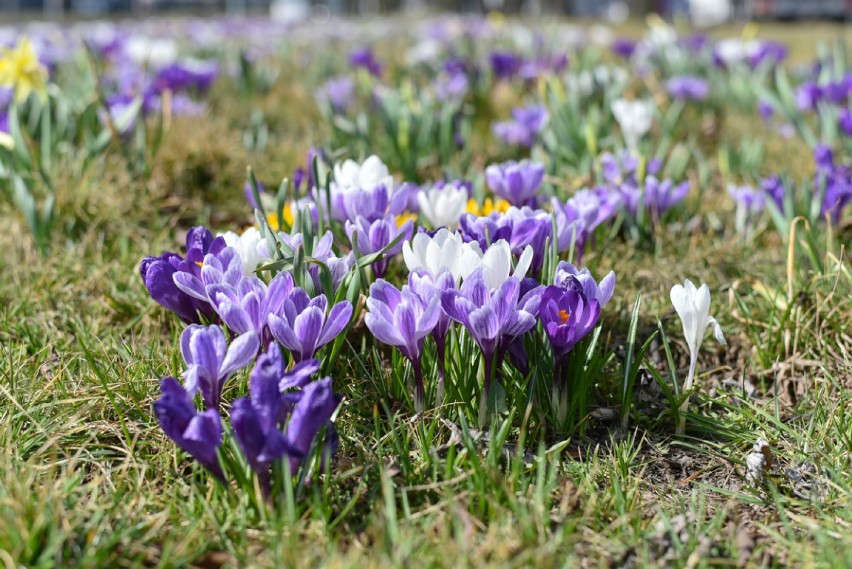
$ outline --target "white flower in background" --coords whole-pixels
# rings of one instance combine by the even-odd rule
[[[761,43],[756,40],[745,40],[736,37],[719,40],[715,45],[715,54],[728,66],[739,64],[745,61],[749,58],[758,54],[761,48]]]
[[[333,168],[334,180],[333,184],[342,189],[354,188],[365,189],[371,189],[381,184],[385,184],[390,188],[393,184],[393,179],[387,167],[378,156],[372,155],[360,164],[352,160],[347,160],[342,164],[335,164]]]
[[[230,231],[219,235],[224,238],[227,246],[232,247],[236,250],[242,262],[243,271],[245,275],[252,275],[262,260],[269,257],[267,243],[259,231],[256,227],[250,227],[244,231],[241,235]]]
[[[178,56],[178,45],[174,40],[162,38],[155,38],[143,36],[133,36],[127,42],[125,46],[125,51],[129,58],[138,64],[154,67],[161,67],[174,62]]]
[[[691,390],[700,347],[707,329],[712,326],[716,340],[723,345],[727,345],[719,323],[709,314],[710,302],[710,294],[709,287],[703,283],[698,289],[688,278],[683,285],[679,284],[674,285],[670,292],[670,299],[682,323],[684,335],[690,352],[690,364],[687,379],[683,386],[683,393]],[[680,407],[681,418],[676,432],[683,434],[685,426],[685,413],[688,408],[688,396]]]
[[[443,269],[448,269],[452,274],[457,285],[480,265],[480,261],[483,254],[478,243],[474,242],[467,243],[463,241],[460,235],[445,228],[440,228],[432,238],[426,233],[417,233],[411,241],[405,241],[402,250],[404,262],[409,270],[424,269],[436,277]]]
[[[489,246],[482,256],[480,263],[484,279],[490,289],[496,289],[511,276],[516,276],[520,281],[524,278],[532,260],[533,250],[530,244],[525,248],[513,270],[513,258],[510,246],[505,240],[501,239]]]
[[[628,149],[632,152],[636,151],[640,139],[650,131],[652,125],[653,111],[653,103],[649,100],[627,100],[622,98],[613,101],[611,106],[613,114],[620,127]]]
[[[451,228],[457,228],[460,216],[465,212],[469,197],[467,191],[464,187],[449,183],[440,188],[433,187],[428,190],[422,191],[417,196],[420,211],[423,215],[434,228],[445,226]]]

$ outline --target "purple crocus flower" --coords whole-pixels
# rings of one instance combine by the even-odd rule
[[[544,178],[545,168],[543,164],[526,160],[520,162],[512,161],[489,165],[485,171],[486,180],[493,193],[518,207],[525,206],[536,207],[538,200],[538,194]]]
[[[450,290],[455,287],[454,277],[448,269],[443,268],[436,277],[424,269],[415,269],[409,274],[408,281],[409,287],[420,299],[424,305],[428,305],[432,298],[439,298],[444,291]],[[437,348],[437,357],[439,376],[439,391],[443,385],[445,369],[445,355],[446,339],[452,320],[440,310],[440,314],[437,323],[431,333]]]
[[[259,357],[250,379],[250,398],[241,398],[234,402],[231,415],[235,438],[250,466],[257,475],[265,494],[269,494],[269,470],[272,463],[287,455],[292,475],[309,453],[310,447],[322,427],[328,424],[340,400],[332,391],[330,377],[310,383],[310,376],[319,369],[318,360],[309,360],[296,365],[292,370],[286,373],[284,359],[278,346],[273,344],[268,351]],[[286,431],[282,432],[281,428],[285,423]]]
[[[484,252],[493,243],[503,240],[507,242],[512,253],[520,256],[529,245],[532,251],[532,260],[529,268],[534,273],[540,270],[545,254],[544,247],[551,235],[552,227],[551,214],[540,209],[534,210],[527,207],[521,208],[511,207],[506,213],[495,212],[486,217],[477,217],[472,214],[463,214],[460,218],[462,237],[466,242],[476,241]]]
[[[374,54],[369,47],[355,49],[349,53],[349,61],[352,66],[356,68],[362,68],[369,72],[373,77],[380,77],[383,72],[383,68],[379,62],[376,59]]]
[[[161,383],[161,396],[153,405],[159,423],[165,434],[181,448],[192,456],[206,469],[224,483],[225,477],[217,458],[217,449],[221,445],[222,435],[221,419],[216,409],[210,408],[200,414],[192,401],[192,395],[180,385],[178,381],[171,377],[165,377]]]
[[[213,62],[193,60],[188,60],[181,62],[173,63],[159,69],[153,83],[153,87],[158,94],[168,90],[174,92],[192,90],[203,93],[209,90],[219,74],[219,68],[217,63]]]
[[[324,294],[311,299],[302,288],[293,288],[281,308],[279,314],[269,314],[268,323],[272,336],[292,353],[295,362],[299,362],[312,358],[320,348],[340,335],[348,323],[353,311],[352,305],[347,299],[335,305],[327,312],[328,300]]]
[[[822,100],[823,94],[822,89],[814,82],[805,82],[796,89],[795,98],[797,108],[801,111],[811,111],[815,109],[820,100]]]
[[[770,199],[775,205],[779,211],[784,212],[784,205],[786,190],[782,182],[780,177],[776,175],[769,176],[761,181],[761,189]]]
[[[668,92],[674,99],[681,100],[703,101],[709,95],[710,89],[709,82],[704,78],[695,76],[684,75],[672,77],[666,81],[666,88]]]
[[[623,38],[617,38],[611,43],[610,47],[611,51],[616,55],[625,59],[630,59],[635,51],[636,49],[637,42],[631,39]]]
[[[841,108],[839,115],[839,125],[842,132],[847,136],[852,137],[852,109],[846,108]],[[1,125],[0,129],[2,129]]]
[[[596,299],[588,299],[580,292],[573,289],[565,290],[559,286],[552,285],[545,288],[541,296],[539,315],[544,329],[558,362],[556,366],[558,370],[566,357],[577,343],[585,337],[596,325],[600,316],[601,307]],[[554,373],[554,384],[556,383],[558,375]]]
[[[489,59],[494,76],[499,79],[510,79],[518,73],[523,63],[522,58],[517,54],[509,52],[498,52],[496,51],[491,53]]]
[[[360,216],[365,218],[370,223],[390,215],[398,215],[404,212],[409,200],[408,188],[382,183],[368,188],[352,187],[342,190],[340,196],[341,206],[345,219],[354,221]]]
[[[332,78],[320,87],[316,94],[317,98],[324,101],[327,101],[335,113],[343,113],[351,106],[355,93],[355,84],[352,78],[347,76],[340,76],[342,77]]]
[[[732,198],[739,208],[742,207],[746,213],[751,214],[763,211],[765,204],[766,194],[765,192],[746,185],[740,186],[733,184],[728,184],[727,189],[728,193]]]
[[[424,302],[409,286],[403,286],[401,291],[383,279],[379,279],[370,286],[370,295],[366,302],[368,311],[365,317],[365,323],[376,339],[385,344],[399,348],[400,352],[412,363],[416,383],[415,406],[419,413],[424,407],[425,403],[421,361],[423,341],[426,336],[432,333],[441,317],[441,299],[436,295]]]
[[[477,269],[466,278],[459,290],[447,290],[441,294],[441,305],[446,315],[463,325],[471,335],[483,353],[485,369],[485,394],[489,392],[493,373],[495,354],[500,350],[505,350],[515,338],[522,336],[534,327],[540,299],[540,289],[534,289],[519,299],[520,282],[517,277],[511,276],[492,292],[486,283],[481,269]]]
[[[557,234],[556,239],[559,252],[569,251],[573,243],[577,260],[582,258],[584,251],[596,228],[606,221],[615,216],[621,206],[621,198],[619,193],[603,187],[592,189],[581,189],[564,203],[555,198],[551,199],[556,218]]]
[[[140,264],[140,274],[151,298],[161,305],[175,313],[186,323],[199,323],[204,319],[209,320],[215,317],[214,311],[207,298],[199,298],[188,294],[176,286],[174,279],[175,274],[188,274],[200,278],[202,261],[209,255],[213,258],[217,258],[227,248],[223,237],[213,238],[210,231],[203,227],[194,227],[188,231],[186,238],[186,258],[171,252],[165,252],[159,257],[148,256]]]
[[[774,114],[774,109],[771,103],[770,103],[762,99],[758,101],[757,106],[758,113],[761,118],[764,122],[769,121]]]
[[[601,308],[609,302],[613,295],[616,283],[616,276],[614,270],[609,273],[598,283],[587,268],[579,269],[574,265],[566,261],[561,261],[557,266],[554,284],[566,291],[573,290],[581,293],[589,301],[593,300],[597,301]]]
[[[351,252],[341,257],[336,256],[332,250],[333,236],[332,231],[327,231],[320,239],[313,242],[313,247],[311,251],[303,251],[306,255],[323,264],[328,268],[331,274],[331,285],[333,290],[329,291],[322,289],[323,285],[320,276],[320,268],[312,262],[308,267],[308,272],[311,276],[314,285],[317,290],[321,290],[328,296],[332,296],[355,264],[355,255]],[[289,249],[294,252],[300,248],[304,248],[304,239],[300,233],[290,235],[286,234],[280,234],[281,239]]]
[[[385,252],[384,257],[373,262],[373,271],[376,277],[383,277],[391,257],[401,252],[404,241],[413,237],[414,231],[414,220],[409,220],[401,225],[397,224],[396,217],[389,215],[371,222],[359,215],[354,222],[345,221],[345,230],[354,249],[357,245],[359,255],[368,255],[380,252],[394,241],[398,239],[395,245]],[[400,234],[406,237],[399,238]]]
[[[221,395],[224,384],[232,375],[245,367],[253,360],[259,349],[259,340],[255,333],[249,332],[235,338],[230,345],[226,345],[225,335],[219,326],[214,325],[207,327],[193,324],[184,330],[181,337],[181,352],[188,367],[183,374],[186,389],[191,395],[200,390],[206,409],[219,410]]]
[[[492,127],[494,134],[506,144],[525,147],[529,148],[533,146],[538,136],[546,124],[549,116],[545,106],[533,105],[526,107],[518,107],[512,110],[513,119],[506,121],[495,122]]]
[[[814,150],[814,159],[816,164],[817,172],[814,182],[815,190],[822,191],[822,203],[820,214],[822,218],[829,216],[833,224],[839,223],[842,210],[852,199],[852,166],[837,164],[832,150],[827,145],[819,144]]]

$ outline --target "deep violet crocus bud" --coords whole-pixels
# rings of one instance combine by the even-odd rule
[[[181,448],[192,456],[206,469],[224,483],[225,477],[217,458],[217,452],[222,440],[221,420],[217,411],[212,408],[199,413],[192,401],[192,396],[173,377],[167,377],[161,381],[161,396],[153,405],[159,423],[165,434]]]

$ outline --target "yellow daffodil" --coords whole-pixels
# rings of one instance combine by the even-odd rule
[[[508,201],[500,199],[495,201],[490,198],[485,199],[481,206],[477,203],[475,199],[471,198],[468,201],[466,211],[477,216],[487,216],[494,212],[504,213],[509,210],[510,205]]]
[[[0,86],[12,87],[15,91],[15,98],[18,103],[24,102],[33,91],[43,97],[46,93],[46,85],[48,77],[48,71],[39,61],[31,41],[26,37],[22,37],[16,47],[3,49],[0,56]]]

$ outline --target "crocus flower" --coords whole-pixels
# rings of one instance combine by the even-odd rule
[[[313,196],[319,208],[324,212],[327,208],[327,202],[330,198],[330,216],[339,221],[345,221],[346,215],[343,200],[344,192],[351,189],[367,190],[382,185],[386,188],[394,188],[393,178],[387,167],[378,156],[371,155],[362,163],[349,160],[333,166],[333,179],[330,185],[330,196],[326,196],[324,190],[313,188]]]
[[[545,169],[543,164],[526,160],[520,162],[512,161],[488,166],[485,171],[486,180],[493,193],[518,207],[525,206],[536,207],[538,200],[538,194],[544,177]]]
[[[374,54],[369,47],[354,49],[349,55],[349,61],[352,66],[356,68],[362,68],[375,77],[379,77],[382,75],[383,69],[381,65],[376,59]]]
[[[554,284],[566,291],[573,290],[581,293],[589,302],[593,300],[597,301],[601,308],[609,302],[614,292],[616,281],[616,276],[614,270],[603,277],[599,284],[594,278],[588,268],[580,269],[566,261],[561,261],[557,266]]]
[[[567,357],[573,348],[594,329],[600,317],[601,305],[595,298],[588,298],[582,292],[575,289],[566,290],[562,287],[552,285],[545,288],[541,296],[539,315],[546,335],[554,352],[555,360],[553,387],[556,388],[564,378],[564,374],[567,370]]]
[[[540,289],[535,289],[519,299],[520,280],[514,276],[505,279],[497,289],[491,289],[485,279],[483,269],[477,269],[464,282],[459,290],[447,290],[441,294],[441,306],[447,316],[463,325],[471,335],[484,355],[485,379],[484,390],[487,395],[490,388],[493,372],[494,357],[498,350],[506,349],[513,340],[531,330],[535,325],[540,299]]]
[[[502,240],[507,241],[513,254],[521,256],[529,245],[533,250],[530,268],[535,274],[541,268],[545,255],[545,246],[552,233],[552,218],[550,213],[538,209],[510,207],[505,213],[496,212],[484,217],[476,217],[471,214],[465,214],[460,219],[463,238],[468,241],[476,241],[484,251],[490,244]]]
[[[434,228],[444,227],[453,228],[458,226],[460,216],[465,212],[469,196],[468,191],[461,182],[456,181],[433,187],[418,194],[418,204],[421,213]]]
[[[386,178],[383,182],[371,187],[362,188],[355,186],[344,189],[341,193],[340,199],[345,219],[353,221],[360,216],[365,218],[369,223],[390,215],[398,215],[407,209],[409,186],[400,186],[388,185]]]
[[[240,258],[242,269],[245,275],[252,275],[262,260],[269,257],[268,249],[266,241],[257,228],[252,226],[248,228],[241,234],[229,231],[219,235],[224,238],[226,246],[234,248]]]
[[[549,115],[545,107],[538,104],[526,107],[518,107],[512,110],[512,120],[495,122],[491,128],[495,136],[507,144],[522,147],[531,148],[548,121]]]
[[[495,52],[491,53],[489,57],[492,70],[496,78],[501,79],[511,79],[520,69],[523,63],[522,58],[517,54],[509,52]]]
[[[173,377],[167,377],[161,381],[161,396],[153,405],[159,423],[165,434],[181,448],[192,456],[205,468],[224,483],[225,477],[217,458],[217,449],[221,445],[222,435],[221,419],[216,409],[210,408],[203,412],[199,413],[192,401],[192,395],[186,390]]]
[[[636,152],[639,140],[651,130],[653,115],[653,103],[649,100],[632,100],[618,99],[612,102],[611,108],[614,116],[619,125],[629,151]]]
[[[291,473],[295,472],[308,453],[311,445],[320,429],[328,423],[340,400],[331,390],[331,380],[327,378],[319,381],[309,382],[310,377],[319,367],[318,360],[310,360],[297,364],[290,372],[285,371],[285,363],[278,345],[271,345],[267,353],[260,356],[250,379],[250,398],[241,398],[234,402],[231,415],[235,438],[250,466],[257,475],[265,494],[269,493],[269,473],[270,465],[284,456],[288,456]],[[280,430],[286,423],[286,431]]]
[[[852,137],[852,109],[844,108],[840,110],[839,119],[839,125],[842,132],[848,137]]]
[[[402,248],[403,258],[409,271],[424,269],[433,276],[437,276],[444,269],[448,270],[452,275],[456,285],[478,267],[482,254],[482,250],[477,242],[466,243],[460,234],[451,231],[445,228],[441,228],[432,236],[425,233],[418,233],[409,241],[405,241]]]
[[[703,101],[709,95],[710,89],[709,81],[701,77],[685,75],[672,77],[666,81],[666,88],[668,92],[674,99],[681,100]]]
[[[214,238],[208,229],[202,227],[194,227],[186,233],[186,259],[175,253],[165,252],[160,257],[145,257],[140,264],[140,274],[151,298],[164,307],[174,312],[186,323],[200,323],[202,318],[211,319],[215,314],[206,296],[201,298],[188,294],[178,287],[174,280],[174,275],[184,273],[200,278],[203,262],[208,254],[217,259],[227,249],[224,238]]]
[[[433,331],[441,316],[440,297],[434,296],[426,303],[407,285],[400,291],[383,279],[379,279],[370,286],[370,295],[366,301],[368,312],[365,316],[365,323],[376,339],[385,344],[399,348],[400,352],[411,362],[414,372],[416,389],[415,398],[415,405],[418,412],[423,410],[425,403],[425,396],[421,364],[423,340]]]
[[[408,281],[409,287],[420,299],[424,305],[428,304],[434,296],[439,298],[444,291],[451,290],[456,286],[451,272],[445,268],[439,272],[437,276],[432,275],[424,269],[415,269],[409,274]],[[443,385],[445,366],[445,355],[446,339],[452,320],[440,310],[438,321],[431,333],[436,345],[439,379],[439,395],[438,399],[440,402]]]
[[[515,265],[511,248],[506,240],[498,240],[486,249],[478,265],[483,279],[490,290],[499,288],[508,278],[515,278],[520,281],[524,279],[532,261],[533,255],[533,250],[531,246],[526,246]]]
[[[345,300],[335,305],[327,312],[328,300],[324,294],[311,299],[302,288],[293,288],[280,308],[278,313],[268,315],[268,323],[272,336],[292,353],[295,362],[299,362],[312,358],[320,348],[340,335],[348,323],[353,311],[351,303]]]
[[[383,277],[390,258],[402,251],[403,243],[402,239],[410,239],[414,231],[414,222],[410,219],[399,225],[394,215],[389,215],[371,222],[359,215],[354,222],[346,221],[345,230],[354,248],[357,242],[358,254],[367,255],[380,252],[396,240],[398,240],[396,244],[385,252],[384,258],[378,259],[372,264],[375,277]]]
[[[750,186],[738,186],[734,184],[728,184],[727,189],[728,193],[732,198],[736,205],[736,229],[740,232],[745,231],[750,218],[764,209],[766,200],[766,192],[762,189],[757,189]]]
[[[603,187],[592,189],[582,189],[577,192],[564,203],[554,197],[551,201],[556,217],[557,234],[556,239],[559,252],[569,251],[573,242],[576,258],[580,260],[590,239],[598,226],[615,216],[621,206],[622,201],[619,193]]]
[[[707,328],[713,326],[715,339],[723,345],[727,345],[719,323],[709,314],[710,302],[710,294],[709,287],[703,283],[698,289],[688,278],[683,285],[677,284],[673,286],[670,292],[671,301],[682,323],[684,336],[690,352],[690,363],[688,375],[683,387],[683,391],[688,393],[692,388],[698,357],[698,352]],[[680,407],[681,416],[677,431],[682,434],[685,428],[685,413],[688,408],[688,396]]]
[[[316,94],[317,99],[327,102],[335,113],[343,113],[351,106],[355,93],[355,84],[351,77],[345,76],[333,78],[322,85]]]
[[[206,327],[198,325],[190,325],[181,335],[181,352],[188,367],[183,374],[186,389],[191,395],[200,390],[206,408],[218,410],[222,391],[225,382],[235,373],[244,368],[253,360],[259,349],[259,341],[255,332],[248,332],[237,337],[227,346],[223,331],[216,325]]]
[[[153,82],[153,87],[155,91],[160,93],[166,90],[174,92],[189,90],[203,92],[208,91],[219,74],[219,67],[217,63],[210,61],[204,61],[192,59],[187,59],[180,62],[175,62],[160,68]]]

